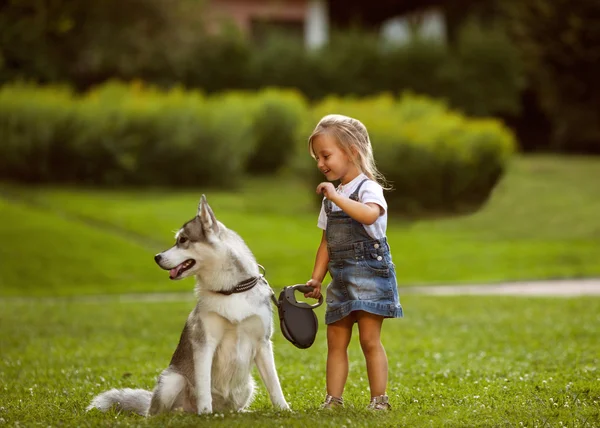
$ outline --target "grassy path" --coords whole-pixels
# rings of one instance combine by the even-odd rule
[[[600,278],[595,279],[557,280],[485,284],[408,287],[400,287],[400,297],[408,295],[443,296],[502,296],[525,297],[562,297],[566,298],[588,296],[600,296]],[[83,295],[56,297],[0,297],[0,302],[17,302],[21,303],[32,302],[44,303],[61,302],[84,302],[89,303],[112,302],[130,303],[135,302],[169,302],[194,301],[196,296],[191,292],[164,292],[162,293],[139,293],[121,294]],[[273,290],[278,296],[280,290]]]

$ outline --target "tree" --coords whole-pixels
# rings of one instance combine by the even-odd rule
[[[186,56],[186,50],[194,38],[193,33],[198,31],[202,17],[202,2],[194,0],[95,0],[91,1],[69,0],[0,0],[0,81],[19,79],[33,80],[44,83],[60,81],[72,83],[81,88],[115,77],[128,79],[137,78],[152,80],[158,76],[173,75],[174,65]]]
[[[537,91],[542,107],[553,122],[553,133],[552,146],[556,149],[563,151],[600,153],[600,2],[595,0],[511,0],[503,3],[511,32],[520,49],[530,77],[530,83]]]

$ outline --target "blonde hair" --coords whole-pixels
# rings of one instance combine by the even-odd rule
[[[338,145],[353,161],[358,170],[363,173],[370,179],[377,182],[386,190],[391,189],[384,176],[380,173],[376,167],[371,144],[367,129],[363,123],[354,118],[338,114],[331,114],[323,117],[316,126],[308,140],[309,150],[312,157],[316,158],[313,148],[313,142],[316,137],[320,135],[326,134],[334,137]],[[357,156],[352,152],[352,147],[355,147]]]

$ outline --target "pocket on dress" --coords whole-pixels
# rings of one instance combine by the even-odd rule
[[[386,300],[393,296],[393,291],[391,285],[392,279],[390,269],[384,261],[364,259],[360,259],[357,264],[357,276],[354,280],[356,287],[356,297],[360,300],[370,300],[377,301]]]
[[[390,268],[387,262],[384,257],[375,255],[370,256],[366,256],[360,260],[359,264],[365,273],[370,273],[379,277],[388,278],[390,275]],[[378,257],[382,259],[380,261]]]

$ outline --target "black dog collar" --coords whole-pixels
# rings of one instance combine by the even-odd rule
[[[237,284],[233,289],[229,290],[220,290],[216,292],[226,295],[230,295],[234,293],[239,293],[247,291],[253,288],[263,276],[261,275],[241,282]]]
[[[263,271],[263,274],[248,279],[240,282],[234,286],[231,290],[220,290],[216,292],[225,295],[230,295],[236,293],[241,293],[249,290],[253,288],[257,284],[259,280],[263,279],[265,271],[264,267],[259,264],[259,268]]]

